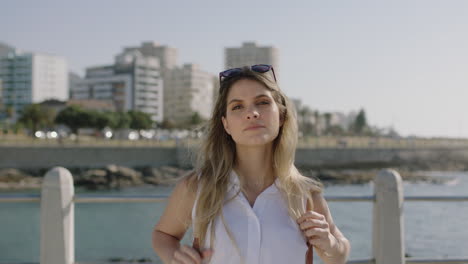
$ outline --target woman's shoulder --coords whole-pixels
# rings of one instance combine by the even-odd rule
[[[195,170],[194,172],[194,170],[188,172],[181,176],[176,185],[175,189],[179,194],[188,195],[190,199],[191,198],[196,195],[198,187],[199,177]]]
[[[189,172],[179,178],[168,200],[167,205],[155,229],[164,233],[172,235],[180,240],[182,238],[189,226],[191,221],[191,214],[196,194],[193,189],[192,184],[194,176],[194,172]]]
[[[175,185],[169,198],[172,201],[176,201],[178,205],[182,208],[191,209],[193,206],[194,201],[196,197],[197,192],[198,180],[195,171],[190,171],[175,179]]]

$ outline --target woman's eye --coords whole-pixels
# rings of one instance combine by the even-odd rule
[[[256,104],[258,105],[268,105],[271,103],[268,101],[261,101]],[[234,106],[231,110],[235,110],[243,108],[242,107],[242,105],[238,105]]]

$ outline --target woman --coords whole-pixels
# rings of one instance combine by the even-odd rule
[[[153,232],[153,248],[165,264],[214,263],[244,263],[248,264],[267,263],[304,263],[313,246],[323,261],[328,264],[345,263],[350,249],[349,242],[334,224],[326,202],[322,195],[322,186],[319,182],[301,175],[293,164],[297,139],[297,122],[292,105],[277,85],[273,68],[269,65],[255,65],[250,67],[230,69],[220,73],[220,91],[199,153],[197,165],[193,173],[180,180],[170,197],[166,208]],[[191,224],[193,228],[194,246],[181,245],[180,241]]]

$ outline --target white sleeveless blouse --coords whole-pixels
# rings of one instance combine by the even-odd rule
[[[286,203],[277,188],[278,180],[273,184],[263,191],[257,198],[252,208],[242,191],[233,199],[224,205],[223,210],[224,219],[227,226],[237,244],[245,264],[288,264],[304,263],[307,248],[306,241],[297,223],[289,216]],[[236,248],[233,244],[219,216],[215,219],[215,241],[212,246],[213,253],[210,264],[238,264],[242,263]],[[232,169],[230,177],[230,183],[225,201],[236,194],[240,189],[238,176]],[[206,234],[206,241],[204,245],[200,245],[201,249],[209,248],[210,242],[210,225]],[[198,199],[198,193],[192,212],[192,220],[194,219],[196,206]],[[305,198],[303,204],[305,209],[306,203]]]

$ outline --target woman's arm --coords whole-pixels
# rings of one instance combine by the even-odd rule
[[[178,182],[168,200],[167,206],[155,227],[152,234],[152,244],[154,250],[163,261],[165,263],[171,263],[176,251],[181,248],[180,242],[187,230],[191,221],[191,213],[194,203],[196,195],[194,192],[189,190],[188,185],[189,177],[193,175],[188,175]]]
[[[349,256],[350,248],[350,244],[335,224],[332,217],[326,201],[321,193],[315,192],[312,195],[314,206],[314,211],[307,212],[297,220],[306,236],[316,249],[317,253],[326,264],[344,264]]]

